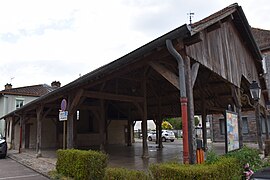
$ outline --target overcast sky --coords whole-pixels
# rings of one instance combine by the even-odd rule
[[[18,87],[39,84],[50,84],[53,80],[58,80],[64,85],[78,78],[80,74],[83,75],[124,55],[173,29],[189,22],[187,13],[194,12],[193,22],[198,21],[227,6],[237,1],[225,0],[126,0],[30,0],[2,0],[0,3],[0,90],[4,89],[5,83],[12,83],[13,87]],[[242,7],[247,18],[251,26],[260,28],[270,30],[270,20],[269,16],[270,8],[270,1],[266,0],[242,0],[237,2]]]

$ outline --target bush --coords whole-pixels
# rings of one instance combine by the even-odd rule
[[[130,170],[123,168],[106,168],[105,177],[104,179],[107,180],[145,180],[149,179],[148,175],[145,172],[136,170]]]
[[[220,157],[220,156],[217,155],[213,149],[210,149],[207,153],[206,159],[205,163],[208,164],[212,164],[218,161]]]
[[[89,150],[90,151],[82,150],[71,149],[69,150],[58,150],[57,153],[57,158],[56,169],[59,174],[62,174],[69,177],[73,177],[75,179],[103,179],[103,178],[105,174],[105,169],[107,165],[107,155],[104,154],[100,152]]]
[[[242,174],[241,167],[238,166],[239,164],[237,159],[233,158],[220,158],[219,160],[212,164],[206,164],[188,165],[173,163],[152,164],[149,168],[153,179],[163,179],[161,180],[174,179],[174,180],[181,179],[189,180],[198,179],[206,179],[204,180],[212,179],[216,179],[220,180],[224,179],[240,179]]]
[[[255,149],[244,146],[244,147],[238,150],[231,152],[230,152],[223,156],[228,157],[233,157],[238,159],[240,164],[238,165],[243,168],[245,164],[249,163],[251,169],[255,171],[262,168],[263,163],[259,155],[259,151]]]

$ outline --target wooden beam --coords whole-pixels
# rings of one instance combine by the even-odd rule
[[[76,93],[73,99],[72,98],[72,102],[69,108],[69,113],[71,112],[72,114],[76,111],[81,98],[84,92],[84,91],[83,89],[79,89]]]
[[[152,61],[148,63],[150,64],[149,65],[162,76],[174,86],[179,90],[180,90],[179,81],[179,79],[177,75],[176,75],[165,67],[158,63]]]
[[[143,97],[139,97],[124,95],[120,95],[109,93],[93,91],[85,91],[83,94],[83,96],[90,98],[100,99],[113,100],[117,101],[132,102],[143,102],[144,100],[144,98]]]
[[[199,63],[195,63],[192,65],[191,74],[192,72],[191,76],[192,80],[191,85],[193,89],[198,73],[199,67]]]

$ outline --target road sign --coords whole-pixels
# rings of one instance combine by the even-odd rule
[[[63,99],[61,103],[61,110],[64,111],[66,110],[67,103],[66,99]]]
[[[63,121],[67,120],[68,115],[68,111],[59,111],[59,121]]]

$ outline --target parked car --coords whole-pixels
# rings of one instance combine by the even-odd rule
[[[162,137],[161,137],[163,142],[167,142],[165,141],[170,140],[172,142],[174,142],[175,138],[175,135],[173,131],[169,130],[162,130]],[[150,141],[152,141],[156,140],[156,132],[153,132],[153,131],[148,134],[148,140]]]
[[[1,133],[0,136],[0,156],[1,158],[5,158],[7,153],[7,143],[5,139],[2,135]]]

